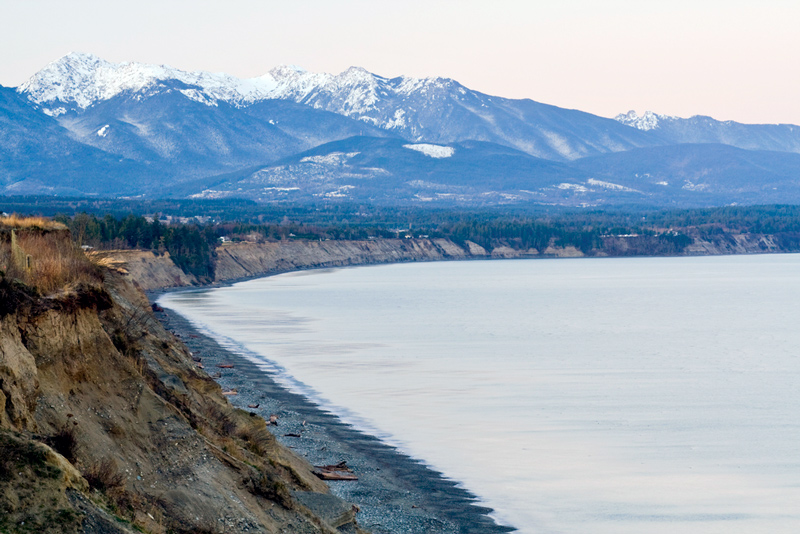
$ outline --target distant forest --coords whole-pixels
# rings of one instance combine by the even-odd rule
[[[544,252],[548,246],[565,247],[572,246],[587,255],[678,255],[695,239],[713,240],[728,239],[739,233],[770,234],[783,251],[800,251],[800,205],[741,206],[674,210],[657,210],[634,207],[608,210],[510,206],[463,210],[416,207],[382,207],[337,203],[302,206],[273,204],[265,205],[243,200],[146,200],[43,197],[1,197],[0,212],[50,216],[67,225],[76,243],[101,249],[120,248],[139,248],[168,253],[183,270],[201,277],[213,277],[216,248],[222,238],[233,241],[324,240],[419,237],[446,238],[462,245],[469,240],[491,250],[498,246]],[[613,244],[610,236],[637,236],[625,250],[607,248]]]
[[[85,213],[80,213],[71,217],[60,213],[54,219],[64,224],[70,229],[72,238],[78,245],[89,246],[99,249],[147,249],[162,253],[166,251],[183,271],[204,278],[213,278],[215,249],[218,242],[218,236],[213,225],[181,224],[161,224],[157,218],[149,222],[144,216],[131,214],[119,219],[109,214],[101,218]]]
[[[0,210],[9,213],[51,215],[69,227],[76,243],[101,249],[136,248],[168,253],[184,271],[206,278],[213,277],[216,247],[222,239],[234,241],[325,240],[421,237],[446,238],[463,245],[469,240],[491,250],[498,246],[543,252],[550,246],[574,247],[587,255],[603,255],[610,236],[636,236],[636,245],[624,251],[608,250],[611,255],[678,255],[695,239],[722,239],[740,233],[771,234],[783,250],[800,250],[800,206],[783,205],[671,210],[618,209],[614,210],[492,209],[463,211],[414,208],[386,208],[337,204],[312,207],[260,205],[244,201],[128,201],[85,199],[37,198],[4,198],[0,203]]]
[[[800,230],[800,205],[734,206],[672,210],[635,206],[604,209],[566,208],[555,206],[527,206],[513,205],[461,210],[452,208],[366,206],[344,202],[328,202],[315,205],[260,204],[243,199],[210,200],[202,199],[173,199],[157,200],[78,198],[34,196],[0,197],[0,211],[25,215],[40,215],[52,217],[63,214],[71,217],[84,212],[101,218],[108,213],[119,220],[130,214],[141,215],[160,214],[164,216],[191,218],[202,217],[211,222],[229,221],[256,224],[277,224],[287,220],[311,225],[326,226],[350,225],[358,227],[393,228],[402,226],[420,228],[470,221],[480,221],[525,219],[577,226],[603,227],[607,228],[622,227],[634,230],[676,227],[721,226],[731,230],[758,233],[795,232]]]

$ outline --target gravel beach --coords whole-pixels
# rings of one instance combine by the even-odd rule
[[[358,522],[361,527],[375,534],[392,533],[476,533],[497,533],[514,531],[510,527],[499,525],[488,515],[492,510],[477,505],[475,497],[437,472],[371,436],[357,430],[302,396],[289,391],[274,381],[270,374],[240,354],[222,347],[218,342],[200,332],[187,320],[171,310],[155,312],[158,319],[187,345],[196,358],[200,358],[206,372],[217,380],[223,390],[237,392],[228,396],[234,406],[257,414],[268,420],[277,415],[277,424],[269,427],[279,441],[316,466],[333,465],[344,461],[358,479],[354,481],[329,481],[332,493],[359,506]],[[159,294],[149,295],[154,302]],[[233,365],[223,369],[218,365]]]

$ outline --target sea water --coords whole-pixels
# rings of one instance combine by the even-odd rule
[[[357,426],[372,433],[455,479],[495,510],[493,517],[526,533],[797,533],[800,529],[800,255],[761,255],[726,257],[481,261],[391,265],[292,273],[218,288],[164,295],[159,302],[220,336],[239,344],[254,357],[280,370],[282,379]]]

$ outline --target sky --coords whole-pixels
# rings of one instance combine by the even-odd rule
[[[483,93],[513,98],[525,98],[608,117],[633,109],[686,117],[698,114],[749,123],[800,123],[800,0],[637,0],[490,0],[236,0],[218,1],[196,0],[100,0],[0,0],[0,85],[17,86],[48,63],[72,51],[89,52],[113,62],[134,61],[169,65],[180,69],[225,72],[240,77],[256,77],[281,64],[294,64],[311,71],[338,72],[357,65],[382,76],[449,77]]]

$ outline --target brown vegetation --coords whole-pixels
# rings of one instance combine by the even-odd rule
[[[14,214],[4,217],[0,217],[0,226],[8,228],[23,229],[36,229],[52,231],[55,230],[64,231],[68,228],[63,224],[47,218],[41,217],[20,216]]]
[[[116,488],[120,488],[124,486],[125,482],[125,477],[120,473],[116,461],[110,458],[106,458],[90,465],[82,474],[89,484],[89,488],[103,491],[107,491]]]
[[[23,218],[11,216],[0,219],[0,270],[7,278],[16,279],[37,290],[40,294],[47,295],[57,291],[69,291],[79,286],[98,286],[102,280],[100,269],[78,248],[70,241],[68,232],[62,224],[42,218]]]

